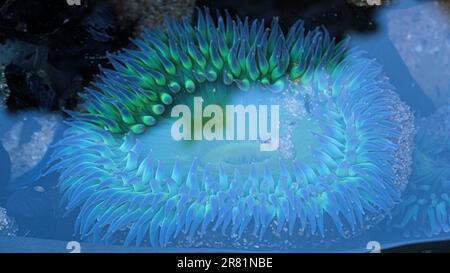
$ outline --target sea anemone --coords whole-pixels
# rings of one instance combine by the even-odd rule
[[[424,236],[429,237],[441,235],[450,231],[450,130],[450,106],[448,105],[438,109],[435,113],[428,117],[420,120],[418,124],[418,131],[415,141],[416,145],[413,155],[413,169],[409,183],[404,193],[405,199],[394,212],[395,216],[395,226],[403,231],[406,237],[420,237]]]
[[[98,81],[82,95],[85,100],[79,112],[68,111],[70,118],[63,138],[57,145],[49,172],[60,171],[59,185],[68,212],[80,207],[75,229],[83,238],[88,237],[95,241],[123,240],[124,244],[163,246],[262,247],[278,246],[299,247],[308,239],[319,242],[324,239],[347,238],[371,226],[391,212],[407,182],[411,153],[412,116],[383,75],[381,67],[375,61],[363,57],[363,52],[348,48],[348,40],[336,43],[322,27],[305,33],[302,21],[297,22],[284,36],[275,18],[268,30],[262,21],[218,16],[218,22],[213,23],[209,10],[198,11],[198,22],[194,28],[185,18],[180,22],[167,18],[162,29],[146,30],[141,38],[133,41],[137,47],[109,56],[113,69],[103,69]],[[280,148],[272,152],[258,151],[259,141],[175,141],[170,136],[171,117],[168,110],[177,103],[190,105],[194,96],[200,96],[205,102],[221,104],[234,103],[265,105],[280,105]]]

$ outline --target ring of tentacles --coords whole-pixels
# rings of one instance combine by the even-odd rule
[[[187,20],[166,19],[164,27],[145,31],[141,38],[134,40],[134,48],[108,55],[113,68],[103,68],[99,78],[83,94],[84,102],[78,111],[68,111],[70,116],[63,139],[56,145],[49,172],[60,172],[59,185],[67,211],[79,210],[75,230],[83,237],[98,241],[161,247],[172,246],[252,247],[285,245],[295,247],[305,242],[348,237],[368,228],[387,215],[399,200],[409,173],[412,119],[409,110],[400,100],[375,61],[364,57],[364,52],[349,48],[347,40],[337,43],[322,27],[306,32],[300,20],[284,35],[275,18],[268,29],[261,20],[232,19],[228,13],[214,21],[209,10],[199,11],[196,27]],[[216,102],[233,97],[248,102],[256,99],[279,104],[283,110],[280,123],[280,147],[278,151],[265,154],[255,149],[252,143],[232,142],[184,145],[175,142],[165,133],[169,123],[169,111],[174,104],[188,101],[199,94],[207,101]]]

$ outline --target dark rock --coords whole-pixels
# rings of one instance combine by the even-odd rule
[[[55,90],[45,82],[43,78],[33,71],[28,71],[16,65],[12,64],[5,67],[5,75],[10,92],[10,95],[7,101],[7,104],[12,111],[25,108],[39,108],[47,110],[51,110],[55,108],[56,104],[55,97]]]
[[[55,147],[50,145],[44,155],[39,161],[36,165],[16,178],[11,180],[7,188],[7,189],[11,191],[15,191],[32,187],[37,187],[35,186],[43,187],[46,189],[55,189],[58,181],[59,173],[54,173],[43,176],[49,168],[48,164],[51,156],[54,152]],[[55,144],[60,138],[61,140],[64,129],[58,126],[55,128],[54,137],[53,135],[54,142],[51,144]],[[28,129],[29,132],[24,134],[21,140],[22,143],[27,141],[26,136],[34,134],[30,125]],[[58,192],[55,197],[60,195]]]
[[[60,105],[67,108],[72,108],[76,102],[76,94],[91,81],[93,76],[99,72],[99,65],[107,66],[109,62],[106,57],[106,52],[116,51],[125,46],[129,43],[130,30],[119,28],[115,13],[113,7],[108,4],[102,3],[95,3],[86,9],[83,17],[78,24],[71,24],[50,36],[48,45],[49,49],[48,59],[48,63],[66,77],[65,87],[59,90]]]
[[[49,43],[49,53],[48,60],[50,64],[56,68],[69,74],[79,74],[83,76],[85,80],[90,81],[92,74],[98,73],[98,64],[104,65],[108,63],[106,56],[106,51],[114,51],[119,49],[129,43],[128,35],[130,31],[119,31],[116,18],[112,7],[106,4],[97,4],[89,8],[80,23],[72,25],[51,36]]]
[[[70,22],[79,20],[80,17],[87,5],[77,6],[69,6],[66,0],[2,0],[0,3],[0,38],[5,37],[9,38],[13,37],[30,42],[38,43],[44,41],[49,35],[58,31],[66,24]],[[83,0],[84,4],[87,4],[88,0]]]
[[[112,41],[116,39],[115,35],[118,33],[118,25],[115,17],[114,10],[111,6],[104,4],[100,4],[91,9],[90,11],[84,19],[83,19],[81,24],[83,28],[90,36],[94,41],[101,42],[108,42]]]
[[[23,59],[14,59],[8,69],[8,86],[13,94],[8,101],[8,108],[13,111],[26,108],[38,108],[47,110],[70,109],[75,108],[78,102],[77,95],[91,80],[94,74],[98,73],[98,65],[109,65],[106,56],[106,51],[116,51],[129,43],[129,36],[133,31],[119,26],[113,6],[105,1],[83,0],[81,6],[69,6],[66,0],[43,0],[39,1],[29,0],[0,0],[0,42],[6,39],[24,41],[36,46],[36,55],[28,56]]]

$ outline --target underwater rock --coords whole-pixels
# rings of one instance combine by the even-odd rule
[[[5,76],[4,71],[4,66],[0,65],[0,111],[6,108],[6,102],[9,97],[10,93],[10,91],[7,85]]]
[[[399,204],[394,213],[394,225],[408,237],[428,237],[437,236],[450,231],[450,104],[439,109],[432,115],[426,118],[421,119],[418,123],[418,131],[415,141],[416,144],[413,159],[413,169],[410,181],[404,193],[405,200]]]
[[[449,1],[440,1],[423,1],[412,7],[390,11],[388,15],[389,36],[407,67],[412,76],[435,105],[437,108],[448,104],[450,97],[450,55],[450,5]]]
[[[0,54],[0,83],[1,89],[8,88],[5,76],[5,67],[11,63],[22,62],[30,58],[36,50],[41,48],[36,48],[36,46],[28,43],[9,39],[0,43],[0,52],[3,54]],[[8,89],[8,91],[2,90],[2,95],[5,99],[5,94],[10,92]]]
[[[110,42],[117,38],[113,36],[118,33],[119,26],[116,21],[116,18],[112,8],[110,6],[103,4],[99,4],[94,6],[90,12],[86,15],[81,24],[83,28],[90,36],[94,40],[98,42]]]
[[[387,5],[391,3],[393,1],[391,0],[347,0],[347,2],[351,3],[359,7],[367,7],[376,6]]]
[[[7,210],[4,208],[0,207],[0,236],[16,236],[18,232],[18,228],[16,223],[15,220],[7,215]]]
[[[105,3],[97,3],[88,7],[78,24],[70,25],[51,36],[49,43],[50,49],[48,59],[49,63],[58,69],[69,72],[75,70],[79,71],[83,75],[87,75],[98,72],[98,64],[106,64],[106,59],[105,55],[107,51],[114,51],[128,44],[128,35],[129,29],[121,29],[119,25],[112,7]]]
[[[45,42],[49,35],[58,31],[72,21],[77,21],[84,11],[85,6],[72,6],[68,5],[66,0],[42,0],[38,1],[30,0],[11,1],[9,0],[0,2],[0,40],[5,36],[9,38],[17,38],[21,40],[36,43]]]
[[[43,78],[36,73],[31,71],[27,71],[19,66],[11,64],[5,68],[5,77],[7,81],[7,84],[10,90],[10,95],[8,99],[8,104],[15,110],[29,108],[38,108],[44,110],[53,110],[56,105],[55,92],[53,88],[47,84]]]
[[[93,75],[98,72],[99,64],[106,65],[107,61],[104,54],[108,51],[114,51],[128,44],[129,29],[121,29],[111,6],[103,1],[83,1],[84,5],[80,6],[69,6],[65,0],[51,1],[46,0],[40,1],[7,1],[1,4],[0,25],[0,41],[6,44],[0,46],[3,54],[0,58],[0,65],[11,65],[8,74],[14,77],[14,81],[8,82],[14,94],[8,101],[8,109],[13,111],[31,107],[53,110],[65,108],[71,109],[77,106],[77,92],[92,79]],[[32,50],[25,55],[21,53],[25,47]]]
[[[114,3],[121,23],[125,25],[137,24],[135,33],[139,33],[145,28],[161,26],[163,23],[165,16],[174,17],[180,19],[184,16],[191,17],[194,11],[195,4],[195,0],[172,0],[168,1],[154,0],[108,0],[113,3]]]
[[[77,23],[69,24],[51,36],[48,43],[49,52],[48,55],[48,63],[64,76],[64,81],[59,84],[58,92],[60,100],[60,107],[71,108],[75,107],[78,102],[77,97],[77,92],[83,89],[82,87],[89,83],[94,75],[99,72],[99,66],[109,66],[106,56],[106,52],[115,51],[123,47],[129,43],[130,28],[121,28],[112,6],[104,2],[95,2],[86,8]],[[55,77],[55,82],[61,77]]]
[[[42,160],[54,138],[56,126],[59,124],[59,116],[55,114],[42,114],[35,112],[29,112],[27,113],[22,113],[15,118],[15,122],[10,129],[5,132],[1,132],[0,139],[11,160],[11,165],[12,179],[14,180],[32,169]]]
[[[60,172],[59,185],[68,213],[80,207],[75,229],[82,237],[107,243],[121,235],[125,244],[160,246],[205,246],[253,249],[262,247],[295,249],[312,241],[319,245],[354,236],[371,227],[387,216],[398,202],[410,171],[412,136],[414,131],[412,111],[400,100],[383,74],[380,65],[364,56],[362,52],[348,47],[348,41],[336,43],[322,27],[306,33],[300,20],[284,36],[276,19],[268,31],[261,20],[233,20],[228,13],[214,22],[209,11],[197,12],[198,21],[194,28],[186,17],[180,22],[168,18],[163,27],[146,31],[141,38],[133,41],[136,47],[110,56],[114,69],[103,69],[100,78],[82,95],[85,100],[79,112],[69,111],[68,129],[53,153],[48,173]],[[176,103],[189,104],[194,96],[203,96],[204,103],[222,104],[232,102],[282,105],[280,151],[265,154],[258,150],[259,143],[223,142],[219,144],[205,142],[189,145],[171,140],[169,111]]]

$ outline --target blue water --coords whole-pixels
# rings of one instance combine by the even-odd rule
[[[446,205],[444,193],[450,193],[450,78],[447,71],[441,71],[447,83],[447,89],[440,88],[440,98],[436,99],[436,90],[425,90],[414,77],[435,67],[428,66],[415,67],[415,73],[404,73],[410,69],[404,60],[389,33],[388,16],[411,7],[403,7],[399,5],[394,8],[387,8],[378,13],[378,31],[366,34],[350,33],[352,46],[359,47],[365,50],[370,58],[376,58],[403,101],[410,106],[416,121],[417,136],[414,143],[414,154],[411,174],[401,201],[389,216],[358,235],[347,238],[332,239],[327,238],[307,239],[318,241],[303,245],[279,249],[227,247],[191,247],[145,248],[123,247],[117,244],[108,246],[80,240],[79,236],[74,235],[74,224],[77,212],[64,216],[64,210],[60,202],[62,194],[56,187],[59,174],[53,174],[43,177],[39,176],[46,168],[54,144],[61,138],[66,126],[63,122],[64,118],[59,114],[34,111],[24,111],[11,115],[1,108],[0,113],[0,207],[5,208],[7,216],[0,214],[0,252],[71,252],[66,247],[69,241],[80,241],[83,251],[96,252],[215,252],[219,251],[236,252],[270,251],[279,252],[366,252],[372,249],[371,244],[380,245],[382,249],[406,244],[450,239],[450,199]],[[403,220],[413,207],[414,203],[429,202],[433,209],[426,208],[417,214],[417,219],[409,218],[409,222],[402,225]],[[435,44],[431,39],[423,48],[439,47],[441,52],[449,52],[450,36],[448,27],[442,35],[448,38],[441,44]],[[435,7],[430,16],[434,20],[442,20],[443,24],[450,25],[450,18]],[[442,86],[442,76],[426,80],[436,81],[435,86]],[[437,56],[441,59],[449,59],[446,55]],[[441,220],[439,214],[448,217]],[[413,204],[407,208],[406,202]],[[402,205],[406,206],[402,211]]]

